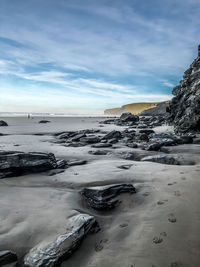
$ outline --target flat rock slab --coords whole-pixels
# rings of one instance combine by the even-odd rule
[[[152,156],[148,156],[141,159],[141,161],[147,161],[159,163],[163,164],[174,165],[178,165],[180,164],[174,157],[166,155],[156,155]]]
[[[133,185],[131,184],[114,184],[116,185],[112,185],[95,187],[84,188],[81,192],[81,193],[85,198],[89,206],[96,210],[109,210],[114,209],[119,202],[118,200],[114,199],[117,196],[122,193],[136,193],[136,191]]]
[[[0,266],[3,266],[17,261],[17,255],[14,253],[8,250],[3,250],[5,251],[0,251]]]
[[[64,161],[57,161],[53,153],[42,153],[32,152],[28,153],[13,151],[0,151],[0,178],[10,177],[15,176],[19,176],[28,173],[35,173],[57,168],[64,165]]]
[[[80,215],[73,216],[70,220],[68,227],[68,231],[64,234],[58,236],[52,240],[45,240],[32,249],[30,251],[24,258],[24,267],[57,267],[73,253],[79,246],[81,242],[86,236],[90,232],[94,231],[97,227],[97,223],[94,217],[86,214],[78,214]]]

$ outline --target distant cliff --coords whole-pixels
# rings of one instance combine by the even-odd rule
[[[136,103],[128,104],[118,108],[106,109],[104,112],[105,115],[120,115],[124,112],[130,112],[134,114],[138,114],[145,110],[156,107],[159,102],[147,103],[143,102],[145,103]]]

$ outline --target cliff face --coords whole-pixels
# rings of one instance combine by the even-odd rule
[[[200,45],[198,48],[198,56],[190,66],[184,73],[183,78],[180,82],[180,84],[174,88],[172,92],[175,97],[171,101],[169,109],[170,114],[169,118],[169,122],[175,126],[175,130],[180,132],[195,131],[200,131]]]
[[[125,105],[120,108],[116,108],[110,109],[105,110],[104,113],[106,115],[120,115],[125,112],[131,112],[133,114],[138,114],[145,110],[156,107],[158,103],[159,102],[155,102],[153,103],[137,103],[129,104]]]

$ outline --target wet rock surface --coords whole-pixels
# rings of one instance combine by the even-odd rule
[[[3,250],[5,251],[0,251],[0,266],[4,266],[14,262],[17,262],[17,255],[11,251],[7,250]]]
[[[118,184],[114,185],[102,186],[96,187],[84,188],[81,192],[81,193],[84,197],[85,198],[88,205],[92,208],[99,211],[104,210],[109,210],[113,209],[119,204],[119,200],[115,199],[114,198],[120,194],[123,193],[136,193],[136,191],[133,185],[131,184]]]
[[[14,176],[18,176],[29,173],[35,173],[45,171],[52,169],[55,169],[59,167],[63,167],[65,165],[65,161],[57,161],[53,153],[42,153],[32,152],[28,153],[13,151],[0,151],[0,178],[10,177]]]
[[[79,246],[81,242],[89,233],[98,231],[98,225],[94,217],[86,214],[79,214],[71,218],[71,225],[66,233],[58,236],[53,240],[43,242],[32,249],[29,252],[24,259],[24,267],[57,267],[73,253]]]
[[[169,123],[174,124],[176,132],[185,132],[196,131],[200,132],[200,56],[198,56],[184,73],[183,78],[178,86],[174,87],[172,92],[175,97],[172,100],[170,104],[169,111],[170,115],[168,119]]]

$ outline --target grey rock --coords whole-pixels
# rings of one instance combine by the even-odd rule
[[[67,161],[67,165],[70,167],[78,165],[84,165],[88,162],[85,160],[76,160],[72,161]]]
[[[45,240],[29,251],[29,253],[25,256],[24,261],[24,267],[58,267],[65,260],[70,257],[70,256],[79,246],[81,242],[87,235],[89,233],[97,229],[97,223],[94,217],[86,214],[79,214],[71,218],[71,224],[67,225],[69,230],[65,234],[59,235],[53,239],[49,239]]]
[[[108,153],[112,153],[108,150],[96,150],[92,151],[87,152],[92,155],[107,155]]]
[[[106,140],[113,139],[118,139],[122,138],[122,135],[120,131],[116,131],[114,130],[105,135],[102,139]]]
[[[96,210],[107,210],[114,209],[119,203],[119,201],[113,198],[122,193],[136,193],[136,191],[133,185],[131,184],[114,184],[116,185],[112,185],[95,187],[84,188],[81,192],[82,196],[83,195],[87,202],[89,206]]]
[[[91,144],[97,143],[100,142],[100,138],[96,136],[89,136],[81,138],[80,137],[80,142]]]
[[[112,144],[108,143],[99,143],[91,146],[94,148],[101,148],[112,147]]]
[[[179,163],[174,157],[167,155],[156,155],[152,156],[147,156],[141,159],[141,161],[147,161],[159,163],[163,164],[174,165],[179,165]]]

